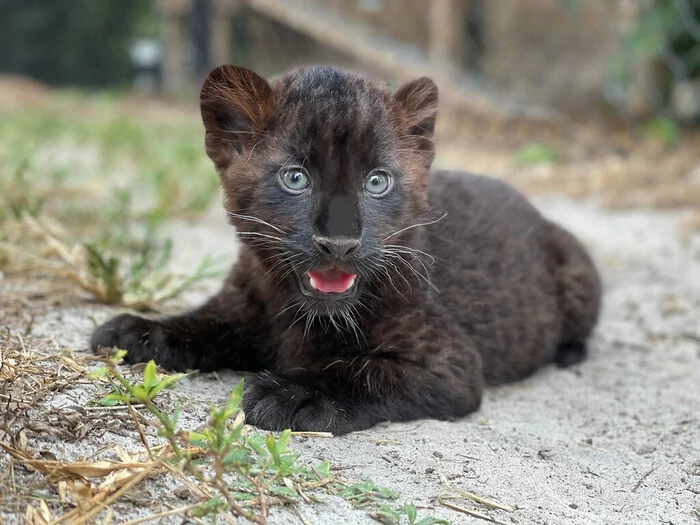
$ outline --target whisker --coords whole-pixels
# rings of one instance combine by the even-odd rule
[[[305,302],[299,304],[298,308],[294,315],[295,317],[292,322],[289,326],[285,331],[283,335],[290,331],[296,323],[307,315],[307,312],[303,310],[307,304],[306,300]],[[301,311],[301,315],[299,315],[300,313]],[[306,330],[305,333],[306,335]]]
[[[401,229],[391,234],[383,239],[385,241],[392,237],[410,229],[421,226],[426,226],[434,224],[445,218],[448,215],[445,212],[442,216],[434,220],[426,222],[414,224]]]
[[[419,254],[426,257],[430,260],[430,265],[433,265],[435,262],[435,258],[431,255],[426,252],[422,251],[418,249],[402,245],[385,245],[385,248],[398,252],[407,253],[414,255],[414,257],[418,258],[416,254]]]
[[[318,314],[318,310],[314,309],[313,311],[309,310],[306,313],[306,318],[307,316],[305,328],[303,334],[302,340],[306,338],[310,330],[311,325],[313,321],[317,316]]]
[[[276,226],[258,217],[247,215],[240,214],[228,211],[227,212],[230,216],[241,219],[241,220],[245,220],[262,224],[271,228],[282,234],[288,233]]]
[[[441,293],[439,289],[433,284],[429,277],[429,272],[427,268],[419,258],[414,258],[423,268],[426,274],[424,275],[411,265],[401,254],[393,252],[385,252],[389,255],[402,262],[415,276],[424,281],[432,288],[438,293]]]
[[[278,318],[286,312],[295,307],[299,305],[299,301],[292,301],[291,304],[283,309],[275,315],[274,319]]]
[[[275,241],[286,244],[289,244],[289,241],[275,236],[258,232],[248,231],[236,231],[240,235],[248,235],[257,236]]]

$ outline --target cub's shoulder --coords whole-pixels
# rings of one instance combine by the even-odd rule
[[[456,193],[463,197],[477,197],[482,198],[487,197],[497,199],[512,200],[527,200],[525,196],[513,187],[498,179],[467,172],[448,170],[436,170],[431,173],[430,190],[431,196],[445,196]]]
[[[431,173],[430,186],[430,202],[435,210],[455,211],[462,209],[464,213],[494,216],[499,216],[505,220],[541,220],[541,215],[523,194],[511,186],[497,179],[466,172],[437,170]]]

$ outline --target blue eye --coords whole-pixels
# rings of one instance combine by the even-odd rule
[[[310,186],[311,182],[309,176],[300,168],[292,168],[285,171],[280,174],[280,179],[284,188],[291,193],[297,194],[302,192]]]
[[[369,174],[365,180],[364,188],[374,197],[380,197],[387,193],[391,186],[391,178],[386,172],[380,171],[376,171]]]

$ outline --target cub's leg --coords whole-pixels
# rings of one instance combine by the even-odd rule
[[[430,315],[417,311],[408,315],[392,314],[393,323],[387,322],[373,330],[373,334],[382,334],[381,339],[375,338],[372,345],[376,350],[313,362],[300,370],[266,372],[247,382],[243,403],[247,421],[261,428],[271,430],[291,429],[313,431],[329,431],[337,435],[368,428],[382,421],[404,421],[425,418],[448,419],[461,417],[477,409],[480,405],[483,383],[481,358],[467,336],[451,323],[445,314]]]
[[[562,332],[555,361],[559,366],[569,366],[585,359],[587,352],[586,342],[598,319],[601,305],[602,286],[599,275],[593,262],[585,249],[575,237],[558,225],[549,223],[545,237],[545,249],[550,267],[556,281],[559,307],[562,321]]]
[[[180,371],[191,369],[209,371],[219,368],[230,368],[238,370],[258,370],[263,367],[264,334],[269,333],[264,325],[264,317],[261,304],[257,303],[245,289],[235,285],[235,270],[220,292],[199,308],[182,315],[153,320],[129,314],[123,314],[113,318],[96,329],[91,340],[91,348],[95,353],[101,348],[116,348],[127,350],[125,361],[130,363],[145,362],[152,359],[165,369]]]

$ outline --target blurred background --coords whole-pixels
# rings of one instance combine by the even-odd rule
[[[172,94],[191,92],[211,67],[231,62],[248,66],[270,77],[297,65],[327,63],[370,70],[389,79],[402,80],[426,73],[440,78],[450,102],[470,108],[469,94],[478,99],[498,88],[501,102],[513,112],[516,103],[587,112],[608,110],[631,117],[667,116],[682,121],[700,123],[700,3],[696,0],[505,0],[496,2],[484,0],[1,0],[0,71],[28,76],[47,84],[102,88],[121,88]]]
[[[435,166],[465,169],[504,178],[529,194],[553,194],[593,200],[606,207],[695,209],[692,229],[700,226],[700,0],[0,0],[0,225],[0,265],[9,266],[28,241],[26,217],[38,217],[71,242],[94,242],[102,254],[125,244],[135,224],[154,228],[166,218],[193,219],[217,203],[218,180],[203,150],[203,133],[196,106],[198,88],[208,69],[223,63],[237,63],[270,77],[300,65],[324,63],[368,72],[395,84],[426,74],[436,79],[442,93]],[[105,236],[105,221],[109,221],[111,236]]]
[[[521,148],[520,159],[544,164],[569,157],[576,143],[590,159],[595,134],[607,135],[622,127],[667,144],[676,144],[682,132],[700,125],[700,0],[246,0],[0,0],[0,70],[6,83],[16,75],[50,86],[128,92],[174,101],[195,103],[198,86],[208,70],[221,63],[239,63],[271,77],[299,65],[325,63],[366,71],[396,83],[425,74],[435,77],[441,88],[444,109],[440,137],[450,142]],[[597,127],[583,138],[571,130],[577,125]],[[629,137],[617,137],[617,148],[627,152]],[[491,170],[477,158],[474,169]],[[569,143],[559,144],[562,133]]]

